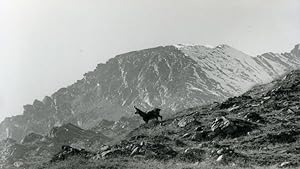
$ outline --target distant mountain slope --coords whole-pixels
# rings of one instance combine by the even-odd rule
[[[269,52],[271,53],[266,53],[255,58],[255,61],[264,68],[267,73],[273,76],[280,75],[286,73],[288,69],[289,70],[294,69],[294,68],[299,66],[300,52],[300,47],[299,49],[300,44],[298,44],[292,49],[290,53],[286,53],[280,54]]]
[[[136,105],[146,110],[155,107],[162,107],[163,113],[172,112],[189,107],[210,103],[216,101],[221,101],[229,97],[241,94],[257,83],[265,83],[286,72],[297,67],[300,63],[299,48],[298,44],[290,53],[280,54],[274,54],[268,53],[255,58],[233,48],[227,45],[220,45],[214,48],[197,45],[195,46],[176,45],[172,46],[159,47],[126,53],[117,56],[111,59],[104,64],[99,64],[95,70],[85,73],[84,78],[65,88],[61,88],[50,97],[46,96],[42,101],[36,100],[31,104],[25,105],[23,115],[7,118],[0,124],[0,138],[13,138],[19,141],[28,133],[33,132],[43,134],[53,127],[65,123],[72,123],[84,128],[90,128],[96,125],[102,119],[114,120],[118,119],[122,116],[128,116],[133,110],[133,105]]]

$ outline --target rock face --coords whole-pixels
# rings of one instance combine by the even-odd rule
[[[45,134],[50,128],[66,123],[72,123],[84,128],[90,128],[96,126],[102,119],[113,120],[117,120],[122,116],[126,116],[133,111],[133,104],[147,110],[156,107],[162,108],[165,113],[198,105],[210,103],[216,101],[221,101],[229,97],[243,93],[255,84],[267,82],[298,66],[300,62],[299,49],[299,44],[289,53],[279,54],[267,53],[257,57],[250,56],[227,45],[220,45],[214,48],[210,48],[198,45],[194,46],[178,45],[173,46],[167,46],[148,49],[126,53],[111,59],[104,64],[99,64],[95,70],[85,73],[84,78],[69,86],[59,90],[50,96],[46,96],[42,101],[36,100],[32,103],[24,106],[23,115],[6,118],[0,125],[0,139],[11,138],[20,141],[23,137],[29,133]]]

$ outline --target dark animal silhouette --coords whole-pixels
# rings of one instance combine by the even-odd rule
[[[143,119],[146,122],[144,123],[148,123],[149,120],[154,119],[158,120],[158,117],[160,117],[162,121],[162,117],[159,113],[161,109],[157,108],[154,109],[148,112],[144,112],[136,107],[134,105],[134,107],[136,110],[135,114],[139,114]]]

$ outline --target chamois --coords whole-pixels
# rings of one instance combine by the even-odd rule
[[[160,117],[162,121],[162,117],[159,113],[161,109],[157,108],[154,109],[148,112],[144,112],[136,107],[134,105],[134,107],[136,110],[135,114],[139,114],[143,119],[146,122],[144,123],[148,123],[149,120],[154,119],[158,120],[158,117]]]

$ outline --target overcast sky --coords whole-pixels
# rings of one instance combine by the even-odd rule
[[[228,44],[251,55],[261,54],[267,51],[282,52],[291,50],[296,43],[300,43],[300,0],[295,0],[0,0],[0,120],[7,116],[22,114],[23,104],[32,103],[35,98],[42,100],[45,95],[49,95],[61,87],[69,85],[81,78],[84,73],[95,68],[98,63],[102,63],[117,54],[135,50],[163,45],[182,43],[187,43],[209,45]]]

